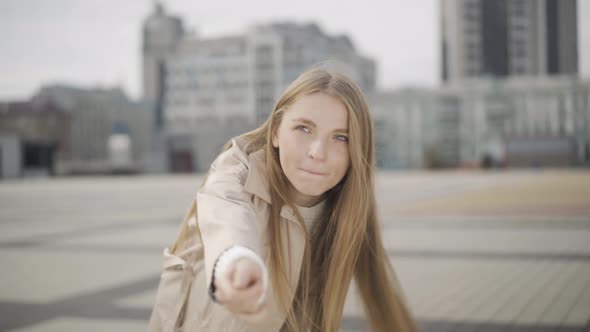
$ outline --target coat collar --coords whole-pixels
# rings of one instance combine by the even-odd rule
[[[266,165],[265,150],[262,148],[248,155],[249,166],[248,169],[248,174],[244,186],[246,191],[259,197],[270,205],[271,203],[271,199],[270,195],[268,178],[265,173]]]
[[[271,200],[268,177],[265,172],[266,168],[266,156],[265,149],[263,148],[251,153],[248,157],[249,161],[248,175],[246,179],[245,186],[246,191],[257,196],[269,204],[271,204]],[[280,213],[282,217],[298,224],[296,216],[292,209],[287,204],[281,208]]]

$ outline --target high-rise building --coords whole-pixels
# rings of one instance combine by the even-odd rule
[[[166,72],[165,63],[167,58],[175,49],[179,42],[185,34],[182,22],[178,17],[172,16],[165,13],[163,7],[160,3],[156,3],[155,11],[145,20],[143,27],[142,50],[143,58],[143,99],[154,107],[154,127],[160,130],[164,123],[163,98],[165,90],[166,78]]]
[[[441,72],[442,80],[448,82],[477,77],[488,76],[504,77],[509,76],[538,76],[558,74],[577,75],[578,71],[577,26],[577,0],[441,0],[441,51],[442,55]]]
[[[154,12],[144,22],[144,47],[143,51],[144,71],[144,97],[153,107],[158,128],[162,128],[171,171],[180,172],[206,169],[225,141],[234,136],[254,128],[268,117],[281,91],[300,74],[315,65],[324,64],[347,74],[357,81],[367,93],[376,87],[376,66],[374,60],[360,54],[348,36],[326,34],[316,24],[272,23],[252,26],[241,34],[229,35],[212,38],[203,38],[194,33],[185,33],[180,19],[165,13],[161,5],[157,5]]]

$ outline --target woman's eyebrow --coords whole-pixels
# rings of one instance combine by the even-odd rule
[[[296,122],[301,122],[306,124],[310,126],[315,128],[316,126],[316,124],[312,121],[308,119],[304,118],[296,118],[291,121]]]
[[[317,125],[312,121],[308,119],[304,118],[296,118],[291,121],[296,122],[301,122],[313,128],[317,127]],[[333,132],[337,132],[348,133],[348,129],[334,129]]]

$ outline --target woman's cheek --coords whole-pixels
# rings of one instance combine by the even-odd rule
[[[339,147],[338,155],[339,157],[339,164],[345,169],[347,169],[350,162],[350,157],[349,153],[348,148],[345,144],[341,144],[345,146],[343,146]]]

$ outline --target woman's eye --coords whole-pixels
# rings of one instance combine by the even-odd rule
[[[336,139],[343,142],[348,142],[348,137],[343,135],[338,135],[337,134]]]
[[[299,125],[294,129],[301,130],[308,133],[311,132],[310,128],[307,127],[302,125]]]

